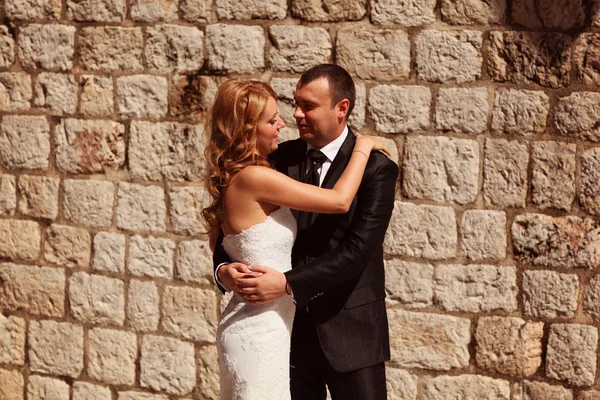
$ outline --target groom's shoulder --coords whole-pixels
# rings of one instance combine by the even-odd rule
[[[398,175],[399,168],[396,162],[395,162],[384,153],[380,151],[373,151],[370,156],[368,162],[367,169],[370,169],[376,173],[378,172]]]

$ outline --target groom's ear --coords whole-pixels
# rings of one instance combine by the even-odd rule
[[[341,100],[341,101],[337,103],[336,108],[337,117],[340,119],[346,119],[348,114],[350,105],[350,101],[346,98]]]

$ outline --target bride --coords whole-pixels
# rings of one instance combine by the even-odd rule
[[[321,213],[346,213],[358,189],[371,151],[378,150],[388,151],[376,138],[358,136],[350,161],[343,174],[332,189],[324,189],[314,185],[299,182],[271,168],[267,156],[278,148],[278,132],[285,124],[278,114],[275,92],[267,83],[253,80],[229,80],[220,87],[207,122],[208,141],[206,151],[207,166],[205,183],[213,202],[202,212],[210,231],[211,247],[213,251],[219,231],[224,232],[223,245],[231,260],[251,265],[266,265],[281,272],[281,279],[285,280],[283,273],[291,268],[291,255],[296,233],[296,222],[290,209]],[[295,310],[291,295],[282,297],[272,302],[258,305],[248,303],[238,295],[234,295],[221,316],[217,331],[217,347],[219,360],[221,400],[290,400],[289,377],[290,337]]]

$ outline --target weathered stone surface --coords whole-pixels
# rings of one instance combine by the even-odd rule
[[[367,0],[350,0],[342,2],[334,0],[324,0],[320,2],[316,2],[312,0],[292,0],[292,13],[294,17],[313,22],[328,22],[354,20],[358,20],[365,16],[367,9]]]
[[[579,386],[588,386],[594,384],[596,371],[598,332],[597,328],[592,326],[575,324],[553,324],[550,328],[546,360],[546,373],[548,377],[566,381],[567,383]]]
[[[123,20],[126,14],[126,4],[124,0],[67,0],[67,18],[77,21],[108,22],[119,22]]]
[[[145,54],[146,64],[149,69],[162,72],[183,71],[195,71],[201,68],[204,62],[204,33],[196,27],[191,27],[175,25],[161,25],[148,28],[146,32],[147,37],[145,48]]]
[[[585,287],[584,293],[583,308],[586,313],[590,314],[596,318],[600,318],[600,280],[597,274]]]
[[[136,331],[149,332],[156,331],[159,321],[160,316],[159,311],[159,296],[157,287],[155,283],[150,281],[140,281],[135,279],[131,279],[129,285],[127,307],[127,317],[129,325]]]
[[[413,27],[426,25],[435,22],[435,14],[434,10],[436,5],[436,0],[410,0],[406,1],[382,0],[374,0],[371,4],[371,21],[375,24],[396,24],[405,27]]]
[[[94,117],[103,116],[109,116],[113,114],[114,110],[114,103],[113,98],[114,94],[112,78],[92,75],[81,75],[80,80],[81,92],[79,106],[79,111],[85,115]]]
[[[7,26],[3,25],[0,25],[0,68],[7,68],[11,66],[14,62],[15,58],[15,42]]]
[[[65,322],[57,322],[49,320],[41,321],[30,321],[29,326],[28,344],[29,350],[29,364],[32,371],[55,375],[66,376],[77,378],[83,369],[83,329],[81,326]]]
[[[3,309],[10,311],[23,310],[32,315],[41,315],[51,317],[62,317],[64,313],[65,285],[65,274],[63,269],[31,266],[2,263],[0,267],[0,303]]]
[[[208,242],[203,240],[192,240],[188,241],[181,241],[178,246],[177,263],[178,278],[184,281],[210,285],[214,283],[213,273],[212,254]]]
[[[112,26],[104,27],[84,27],[80,29],[78,40],[78,48],[81,66],[87,70],[110,70],[129,71],[142,69],[142,63],[143,37],[141,28],[131,28]]]
[[[562,274],[552,271],[525,271],[523,275],[523,307],[524,313],[528,316],[540,318],[573,317],[577,308],[579,281],[577,275],[569,274]]]
[[[31,79],[27,73],[19,72],[15,73],[9,72],[2,72],[0,75],[0,111],[19,111],[28,110],[30,107],[30,103],[32,98]]]
[[[573,48],[573,59],[575,63],[577,79],[587,85],[596,85],[600,84],[600,35],[596,33],[581,33],[578,37]]]
[[[160,0],[132,0],[129,5],[130,9],[131,17],[134,21],[145,22],[155,22],[170,21],[177,18],[177,7],[180,0],[172,0],[167,2]]]
[[[37,259],[40,253],[41,247],[41,238],[40,229],[38,223],[31,221],[20,220],[2,219],[0,222],[0,257],[5,257],[11,259],[19,259],[32,261]]]
[[[117,219],[116,222],[118,228],[134,231],[140,231],[163,232],[166,230],[166,207],[163,188],[159,186],[145,186],[123,182],[120,182],[118,190]]]
[[[353,110],[351,114],[348,119],[348,124],[351,129],[358,131],[363,128],[366,122],[366,114],[367,92],[364,82],[355,80],[355,105]],[[297,137],[296,129],[292,129],[296,135],[293,138]],[[391,150],[392,152],[396,149],[392,148]]]
[[[273,44],[269,52],[269,66],[275,71],[279,71],[295,73],[301,73],[314,65],[330,62],[332,49],[331,40],[329,34],[324,28],[318,27],[313,28],[303,26],[275,25],[270,27],[269,35]]]
[[[568,96],[559,98],[556,107],[555,124],[560,134],[594,142],[600,142],[600,93],[592,92],[575,92]]]
[[[216,348],[216,346],[203,346],[198,352],[197,362],[198,374],[198,386],[202,394],[207,398],[218,398],[220,390],[219,383],[219,377],[218,358]]]
[[[408,136],[404,147],[402,188],[408,199],[425,199],[440,202],[454,202],[460,204],[466,204],[474,201],[477,195],[478,189],[479,145],[476,141],[443,137],[419,136]]]
[[[417,396],[417,376],[413,375],[406,371],[395,368],[386,368],[386,375],[388,396],[392,399],[399,400],[416,400]]]
[[[133,385],[135,382],[135,378],[137,351],[137,340],[136,333],[106,329],[96,328],[89,330],[88,335],[87,372],[92,379],[98,380],[111,385]]]
[[[384,241],[384,249],[386,253],[394,255],[402,255],[436,260],[454,257],[456,253],[457,241],[455,212],[452,208],[426,205],[417,205],[396,200],[394,209]]]
[[[94,236],[93,243],[93,259],[92,266],[94,270],[101,271],[119,273],[125,273],[125,235],[117,233],[99,232]]]
[[[114,170],[120,168],[125,163],[125,125],[116,122],[105,120],[89,120],[68,118],[61,120],[60,124],[56,126],[54,133],[56,148],[56,164],[59,171],[70,173],[86,173],[103,172],[108,169]]]
[[[0,313],[0,364],[23,365],[25,361],[25,346],[26,324],[25,320],[21,318],[13,316],[6,317]]]
[[[227,79],[224,77],[203,76],[198,73],[187,75],[179,75],[173,76],[170,86],[169,111],[170,115],[177,118],[182,121],[199,122],[204,112],[208,110],[212,105],[218,86]]]
[[[337,34],[336,47],[336,62],[346,69],[349,73],[362,79],[370,79],[381,81],[403,79],[408,78],[410,71],[410,42],[408,36],[404,31],[393,29],[380,29],[366,28],[358,29],[354,27],[340,29]]]
[[[55,219],[58,213],[59,189],[60,179],[42,176],[20,175],[18,183],[19,200],[18,207],[18,211],[23,214],[39,218]]]
[[[31,68],[41,68],[49,70],[67,70],[71,69],[73,65],[74,41],[76,28],[73,26],[54,24],[43,25],[39,24],[31,24],[20,28],[18,39],[18,55],[24,67]]]
[[[17,370],[10,370],[0,369],[0,398],[7,400],[24,400],[24,380],[22,374]]]
[[[140,372],[140,382],[142,387],[150,388],[155,391],[164,391],[171,394],[182,395],[190,393],[196,384],[196,372],[194,354],[194,347],[191,343],[169,338],[149,335],[145,335],[143,339],[141,351]]]
[[[116,78],[116,91],[117,95],[116,100],[118,109],[121,116],[127,118],[159,118],[163,116],[167,113],[168,101],[168,83],[166,78],[152,75],[133,75]]]
[[[438,94],[436,109],[436,128],[440,130],[469,133],[480,133],[486,130],[489,109],[487,88],[440,88]]]
[[[112,400],[112,396],[109,388],[92,384],[85,382],[78,382],[73,382],[73,395],[72,400]]]
[[[573,395],[571,390],[555,385],[551,385],[544,382],[527,381],[523,381],[513,385],[513,392],[515,393],[512,400],[546,400],[550,399],[555,400],[573,400]]]
[[[400,309],[388,309],[390,331],[395,333],[390,338],[392,357],[392,362],[402,367],[409,368],[422,368],[434,370],[447,370],[465,367],[469,364],[469,357],[468,344],[470,340],[470,321],[466,319],[442,315],[408,312]]]
[[[515,0],[512,4],[512,22],[518,24],[534,29],[555,29],[568,30],[575,27],[581,27],[585,21],[585,10],[582,0],[557,0],[539,3],[534,0]]]
[[[544,324],[540,322],[529,322],[520,318],[491,316],[480,318],[475,334],[477,344],[476,359],[478,367],[494,373],[523,377],[534,375],[542,362],[542,341]]]
[[[589,391],[584,391],[580,392],[578,398],[577,396],[577,400],[600,400],[600,393],[599,391],[591,390],[587,390]]]
[[[220,20],[240,20],[265,19],[274,20],[285,19],[287,12],[287,0],[273,0],[262,2],[258,2],[251,0],[225,0],[215,3],[217,15]]]
[[[433,279],[434,267],[429,264],[422,264],[394,259],[384,261],[385,265],[387,302],[394,304],[399,303],[412,308],[420,308],[432,305],[433,291]]]
[[[506,81],[524,84],[536,83],[542,86],[553,88],[563,87],[569,85],[570,63],[570,40],[568,36],[556,33],[516,32],[510,30],[503,32],[489,32],[490,38],[487,49],[488,56],[488,73],[494,80],[502,82]]]
[[[298,134],[295,120],[293,116],[296,107],[294,97],[296,86],[298,82],[298,78],[285,78],[273,77],[270,82],[271,85],[277,95],[277,100],[279,116],[286,122],[287,126],[281,129],[279,135],[280,141],[283,141],[282,136],[287,138],[284,140],[289,140],[284,133],[289,132],[294,132],[298,138]],[[352,111],[351,117],[356,112]],[[356,88],[358,92],[358,87],[356,87]]]
[[[379,131],[387,133],[404,133],[427,130],[430,125],[429,119],[431,99],[431,94],[430,89],[422,86],[406,86],[378,85],[370,90],[368,102],[369,115],[374,120],[376,129]]]
[[[48,262],[72,268],[84,268],[89,266],[91,250],[91,240],[89,232],[84,229],[71,227],[64,225],[53,224],[46,230],[46,238],[44,252],[44,258]]]
[[[170,202],[170,215],[173,232],[184,235],[192,236],[205,232],[204,221],[201,214],[201,210],[209,204],[209,196],[205,189],[201,187],[172,187],[169,194]]]
[[[528,144],[523,144],[516,141],[509,141],[501,139],[487,139],[485,143],[485,155],[483,171],[484,172],[483,187],[483,197],[486,204],[501,207],[525,207],[526,203],[527,189],[527,171],[529,159]]]
[[[156,238],[152,237],[144,238],[138,235],[130,237],[130,245],[129,264],[128,269],[131,274],[138,276],[147,276],[161,278],[173,278],[173,263],[175,244],[172,240],[164,238]]]
[[[483,59],[482,54],[483,40],[481,32],[473,31],[447,31],[425,30],[418,34],[415,40],[416,52],[416,67],[418,78],[422,80],[445,83],[450,82],[462,83],[476,80],[481,76]]]
[[[208,52],[208,67],[213,70],[218,70],[233,73],[251,73],[258,69],[265,68],[264,57],[265,38],[262,26],[252,26],[215,24],[206,26],[206,44]]]
[[[550,106],[548,96],[542,91],[519,90],[500,88],[496,90],[493,110],[492,123],[492,130],[496,132],[502,132],[515,135],[528,135],[536,133],[542,133],[546,127],[546,122]]]
[[[14,215],[17,204],[15,177],[11,175],[0,174],[0,214],[8,216]]]
[[[473,0],[442,0],[441,7],[441,12],[442,20],[450,24],[457,25],[478,25],[503,24],[506,20],[506,14],[507,4],[506,0],[493,0],[489,1]]]
[[[56,20],[60,18],[61,10],[61,0],[5,0],[6,13],[9,18],[19,20],[40,20],[44,19],[51,20]]]
[[[4,115],[0,127],[0,159],[4,167],[11,170],[19,169],[48,170],[50,152],[49,129],[48,121],[44,117],[34,116],[20,116]]]
[[[92,227],[107,227],[111,225],[115,189],[113,183],[108,181],[90,180],[83,180],[65,179],[63,183],[64,185],[64,215],[67,220],[76,224]]]
[[[434,290],[435,302],[447,311],[484,312],[497,310],[512,311],[517,310],[517,301],[516,297],[518,292],[516,272],[516,267],[502,266],[498,267],[489,265],[440,265],[436,267],[434,278]]]
[[[91,275],[84,272],[76,272],[69,279],[69,301],[71,314],[76,319],[83,322],[89,322],[95,324],[107,324],[122,325],[125,317],[124,304],[124,282],[120,280],[97,275]]]
[[[214,290],[209,290],[189,287],[167,286],[162,297],[162,315],[161,326],[168,333],[198,342],[214,343],[215,339],[217,320],[216,310],[217,306],[217,300]]]
[[[469,260],[478,261],[489,259],[501,259],[505,258],[507,245],[506,236],[506,225],[507,221],[505,212],[484,210],[468,210],[464,212],[461,224],[462,250],[465,255]]]
[[[542,209],[549,208],[557,208],[569,211],[575,198],[576,144],[563,143],[557,142],[534,142],[532,146],[532,158],[533,170],[531,182],[532,196],[532,201]]]
[[[600,264],[600,223],[588,218],[583,219],[575,216],[569,216],[561,218],[554,218],[546,215],[536,214],[525,214],[516,217],[511,229],[514,255],[524,263],[542,267],[561,268],[597,268]]]
[[[168,400],[167,396],[147,393],[139,392],[135,392],[118,392],[118,400]]]
[[[58,116],[75,113],[77,108],[77,101],[78,87],[74,75],[69,74],[49,73],[40,73],[36,79],[34,89],[34,105],[46,111],[51,115],[56,115]]]
[[[39,376],[30,376],[28,381],[27,390],[27,400],[69,400],[69,385],[62,380]]]
[[[204,128],[202,124],[194,125],[171,122],[154,123],[137,121],[131,123],[128,157],[129,161],[129,168],[133,177],[137,179],[159,181],[165,178],[170,181],[202,181],[205,167],[204,150],[204,139],[203,134]]]
[[[179,6],[180,10],[180,14],[183,19],[189,22],[206,21],[211,15],[212,6],[213,2],[210,0],[180,0]]]
[[[458,376],[443,376],[426,379],[424,384],[422,396],[422,400],[446,400],[450,399],[471,400],[478,400],[482,399],[493,400],[510,400],[510,384],[508,381],[475,375],[460,375]]]

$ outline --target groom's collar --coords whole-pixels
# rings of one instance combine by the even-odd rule
[[[319,149],[328,159],[330,163],[334,160],[346,138],[349,132],[347,124],[344,129],[340,135],[334,140],[323,147]],[[307,144],[307,148],[306,152],[315,147],[310,144]]]

